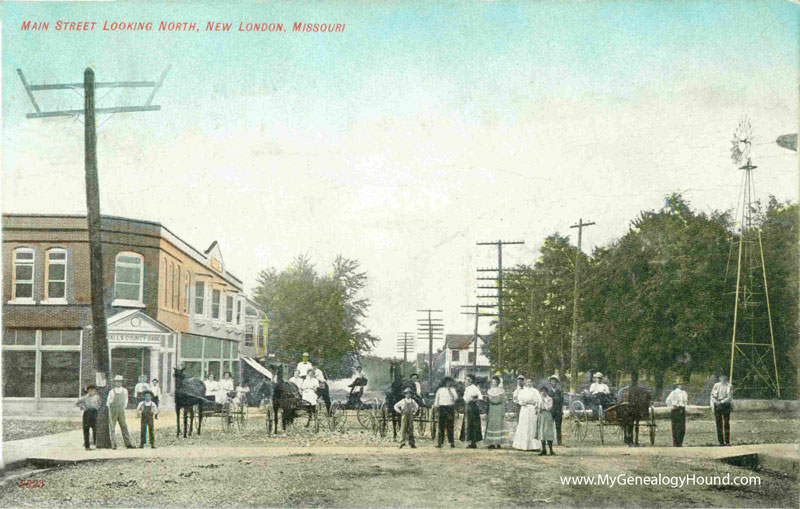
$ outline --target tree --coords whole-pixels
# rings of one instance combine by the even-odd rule
[[[322,368],[327,377],[334,379],[350,376],[352,367],[361,354],[369,351],[376,339],[363,325],[369,306],[369,301],[358,296],[367,283],[366,273],[359,271],[359,262],[339,256],[334,263],[331,273],[319,275],[308,257],[301,255],[296,257],[292,264],[280,273],[273,268],[262,271],[258,278],[258,286],[254,293],[254,300],[266,310],[270,324],[270,340],[272,349],[282,361],[291,363],[297,360],[303,352],[309,352],[315,365]]]

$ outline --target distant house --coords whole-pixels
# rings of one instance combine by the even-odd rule
[[[477,358],[473,334],[447,334],[445,341],[445,371],[447,375],[451,376],[457,380],[465,380],[467,374],[476,374],[482,377],[488,377],[491,373],[491,366],[488,358],[483,354],[484,340],[478,335]]]

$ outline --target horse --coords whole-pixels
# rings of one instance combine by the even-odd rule
[[[400,424],[400,420],[401,416],[394,409],[395,404],[399,401],[404,398],[403,393],[405,386],[402,379],[402,375],[399,363],[390,362],[390,376],[392,383],[384,392],[386,404],[386,412],[392,421],[393,427],[393,438],[397,439],[397,430]]]
[[[193,427],[194,415],[194,407],[197,406],[199,410],[198,415],[198,422],[197,435],[201,434],[203,407],[207,401],[205,398],[205,384],[198,378],[194,377],[186,379],[184,372],[184,368],[174,368],[175,390],[175,403],[177,426],[177,432],[176,436],[180,437],[181,430],[180,423],[180,418],[181,410],[183,410],[184,422],[184,430],[183,437],[187,438],[187,428],[189,436],[191,436]],[[187,419],[189,420],[188,426]]]
[[[639,447],[639,430],[640,420],[648,420],[651,403],[651,393],[646,389],[639,386],[635,379],[630,386],[621,390],[620,398],[621,402],[617,407],[617,418],[623,430],[624,439],[624,443],[631,447]]]

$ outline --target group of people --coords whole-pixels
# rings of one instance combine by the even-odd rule
[[[328,385],[322,370],[313,366],[309,359],[309,354],[305,351],[302,355],[302,360],[298,363],[293,375],[287,382],[294,384],[299,389],[302,399],[311,405],[315,407],[320,396],[328,410],[331,404]]]
[[[718,442],[720,446],[730,446],[730,416],[733,406],[732,388],[727,377],[723,375],[713,386],[710,395],[710,406],[714,414]],[[688,403],[688,394],[682,388],[680,381],[676,380],[672,390],[665,401],[670,411],[670,416],[672,432],[672,442],[675,447],[681,447],[685,438],[686,428],[686,407]]]
[[[128,429],[125,414],[129,401],[128,391],[123,385],[124,378],[118,374],[114,379],[114,387],[109,391],[105,404],[108,410],[109,433],[112,449],[117,449],[117,444],[115,435],[117,424],[119,425],[126,448],[134,448]],[[86,387],[84,395],[75,403],[83,412],[82,426],[85,450],[91,450],[92,445],[96,446],[97,429],[96,425],[98,412],[102,406],[102,401],[95,385],[90,384]],[[153,391],[149,387],[138,391],[139,383],[134,390],[137,394],[137,401],[141,397],[137,405],[136,410],[140,417],[140,448],[144,447],[145,443],[149,443],[152,448],[156,448],[154,437],[154,420],[158,414],[158,403]],[[92,440],[90,444],[90,431]],[[144,382],[140,377],[140,383]]]
[[[532,378],[517,377],[517,386],[513,394],[512,400],[519,410],[519,417],[512,444],[513,448],[521,450],[541,450],[540,455],[549,455],[554,455],[553,444],[561,445],[561,430],[563,411],[563,394],[559,386],[560,380],[559,375],[555,374],[549,378],[549,385],[543,384],[537,389]]]

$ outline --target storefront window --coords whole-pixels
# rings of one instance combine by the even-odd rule
[[[201,361],[184,361],[185,369],[184,374],[186,378],[196,377],[201,379],[202,375],[202,365]]]
[[[203,358],[203,338],[189,335],[184,335],[181,339],[181,356],[184,358]]]
[[[71,398],[80,396],[80,352],[71,352],[43,351],[41,355],[42,368],[41,383],[41,398]]]
[[[208,369],[207,373],[215,376],[215,380],[219,380],[221,376],[221,369],[219,361],[208,361]]]
[[[217,339],[206,337],[205,340],[205,348],[204,357],[207,359],[217,359],[221,358],[221,341]]]
[[[36,351],[3,351],[3,387],[2,389],[3,397],[35,397],[36,355]]]
[[[5,329],[3,335],[3,340],[2,344],[7,345],[27,345],[31,346],[35,345],[35,330],[11,329]]]

